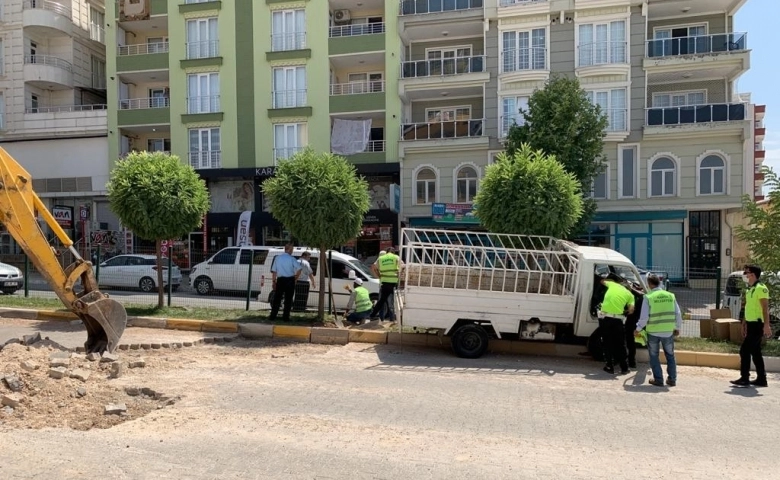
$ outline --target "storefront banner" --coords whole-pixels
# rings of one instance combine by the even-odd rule
[[[400,185],[396,184],[390,184],[390,198],[392,202],[390,206],[390,210],[395,213],[400,213],[401,209],[401,190]]]
[[[236,244],[239,246],[251,245],[249,233],[250,229],[252,212],[250,211],[243,211],[239,218],[237,229],[237,235]]]
[[[211,199],[211,213],[230,213],[250,211],[255,211],[255,188],[252,181],[224,181],[210,183],[209,188]]]
[[[52,210],[52,213],[56,221],[61,227],[66,228],[73,228],[73,207],[67,206],[55,205]]]
[[[475,224],[480,224],[479,220],[476,216],[476,207],[472,204],[456,204],[434,203],[432,206],[432,221],[439,223],[452,223]]]

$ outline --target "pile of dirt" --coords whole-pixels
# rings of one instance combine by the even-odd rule
[[[88,430],[94,428],[107,428],[145,415],[154,410],[173,404],[177,399],[141,386],[123,386],[116,380],[132,369],[133,373],[166,367],[155,357],[150,364],[143,357],[151,352],[123,352],[119,355],[98,356],[73,353],[48,340],[43,340],[28,346],[21,344],[9,344],[0,350],[0,431],[7,428],[25,428],[38,429],[50,427],[64,427],[79,430]]]

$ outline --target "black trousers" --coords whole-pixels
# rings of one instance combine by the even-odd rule
[[[629,366],[636,366],[636,352],[637,350],[634,335],[638,321],[638,319],[627,319],[624,327],[626,347],[627,347],[628,361]]]
[[[270,320],[275,320],[277,316],[283,297],[284,299],[284,306],[282,319],[289,322],[295,290],[295,286],[296,282],[294,277],[277,277],[277,283],[271,307]]]
[[[741,366],[740,370],[742,379],[749,379],[751,357],[755,366],[758,380],[766,380],[766,373],[764,360],[762,354],[762,344],[764,323],[760,321],[753,322],[746,322],[747,328],[747,332],[740,349],[740,354]]]
[[[617,318],[605,317],[602,321],[602,334],[605,362],[609,366],[619,365],[623,371],[628,369],[625,341],[626,336],[623,321]]]
[[[379,299],[372,309],[370,316],[371,318],[378,316],[383,306],[387,304],[388,301],[392,300],[397,284],[398,283],[382,283],[380,289],[380,295]]]
[[[310,289],[310,284],[308,280],[304,282],[300,281],[296,282],[295,287],[295,295],[293,305],[293,310],[297,312],[301,312],[305,311],[307,306]]]

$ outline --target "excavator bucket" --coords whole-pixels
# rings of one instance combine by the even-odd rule
[[[78,314],[87,329],[88,336],[85,347],[87,353],[93,352],[102,353],[106,351],[114,352],[125,329],[127,320],[127,314],[123,305],[98,291],[93,291],[79,299]]]

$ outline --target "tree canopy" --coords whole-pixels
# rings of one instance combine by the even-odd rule
[[[579,183],[573,174],[566,172],[562,164],[552,155],[546,155],[540,150],[535,151],[528,145],[523,145],[512,154],[500,154],[494,164],[488,166],[475,200],[477,207],[477,215],[484,226],[493,232],[500,233],[534,235],[547,235],[555,237],[564,237],[570,233],[582,214],[583,202]]]

